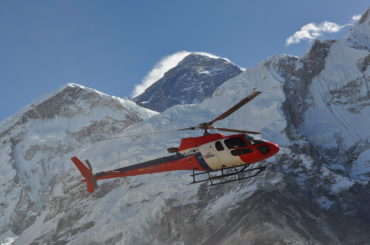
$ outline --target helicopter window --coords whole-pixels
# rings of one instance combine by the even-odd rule
[[[226,145],[229,149],[233,149],[246,146],[246,142],[241,138],[240,137],[236,138],[233,138],[227,139],[224,141]]]
[[[218,152],[219,151],[223,151],[224,149],[224,148],[220,141],[217,141],[215,144],[215,146]]]
[[[233,156],[237,156],[245,154],[251,153],[254,151],[250,148],[243,148],[245,149],[240,149],[232,150],[231,153]]]
[[[262,154],[266,154],[270,152],[270,148],[269,147],[265,145],[260,145],[262,146],[257,146],[257,148]]]

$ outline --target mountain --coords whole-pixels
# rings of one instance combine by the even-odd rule
[[[140,95],[132,99],[139,105],[152,110],[162,112],[172,106],[179,104],[187,104],[200,103],[206,98],[210,97],[217,87],[219,87],[222,83],[239,74],[243,71],[240,68],[225,59],[212,57],[196,53],[191,53],[184,58],[179,64],[165,73],[164,76],[148,88]]]
[[[369,36],[370,28],[370,9],[368,9],[355,24],[352,28],[347,37],[347,43],[353,47],[361,49],[365,49],[369,50],[370,48],[370,34]]]
[[[85,147],[94,142],[102,140],[107,137],[114,137],[127,127],[157,114],[157,113],[140,107],[130,100],[109,96],[98,91],[75,84],[68,84],[57,91],[48,95],[25,108],[23,111],[0,124],[1,153],[0,162],[1,175],[0,186],[2,193],[0,200],[0,234],[9,233],[18,234],[31,225],[42,215],[43,209],[49,205],[58,205],[54,201],[62,197],[66,190],[67,183],[65,178],[68,172],[66,172],[65,157],[76,149]]]
[[[156,116],[149,112],[147,118],[115,133],[102,126],[88,133],[83,133],[90,118],[109,118],[112,113],[111,104],[101,109],[101,104],[91,110],[84,96],[76,96],[77,106],[65,102],[70,109],[61,109],[44,119],[48,113],[29,119],[26,115],[32,106],[1,125],[0,190],[0,240],[22,244],[370,244],[370,132],[368,125],[370,114],[370,59],[369,40],[364,38],[364,23],[369,23],[368,10],[344,40],[316,41],[303,57],[283,55],[270,58],[220,85],[211,97],[198,104],[176,105]],[[188,171],[172,172],[102,181],[96,194],[87,194],[79,174],[68,158],[76,154],[82,159],[90,159],[95,172],[125,166],[166,155],[165,148],[178,145],[180,138],[201,134],[196,132],[169,132],[175,129],[187,127],[211,120],[249,94],[256,88],[264,93],[223,121],[217,122],[216,126],[261,131],[265,139],[278,143],[282,147],[277,156],[261,163],[268,169],[255,178],[214,187],[205,185],[188,185],[192,179]],[[102,140],[120,135],[136,135],[109,140]],[[144,132],[159,132],[160,134],[138,135]],[[116,125],[116,120],[110,120],[110,129]],[[110,101],[122,101],[116,98],[105,97]],[[57,103],[52,103],[52,112]]]

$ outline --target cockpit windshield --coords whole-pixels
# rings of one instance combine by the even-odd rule
[[[251,143],[251,145],[255,145],[266,142],[266,141],[260,139],[256,139],[253,137],[247,134],[244,135],[247,141]]]

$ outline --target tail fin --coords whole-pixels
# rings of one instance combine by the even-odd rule
[[[76,157],[72,157],[71,159],[85,179],[82,181],[86,181],[87,185],[87,191],[91,193],[95,191],[95,188],[97,188],[96,180],[92,172],[92,168],[89,162],[87,160],[86,162],[88,166],[87,168],[81,161]]]

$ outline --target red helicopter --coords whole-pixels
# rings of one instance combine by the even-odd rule
[[[86,160],[86,165],[76,157],[72,157],[71,159],[83,176],[82,182],[87,182],[87,192],[94,192],[97,187],[97,180],[107,179],[179,170],[192,170],[193,183],[197,183],[206,181],[210,181],[211,185],[221,184],[253,177],[261,173],[267,167],[263,166],[252,168],[248,168],[253,164],[268,158],[276,154],[279,150],[279,146],[272,142],[254,139],[250,134],[261,134],[258,132],[216,127],[212,125],[217,121],[224,119],[260,94],[260,91],[255,91],[222,114],[211,121],[199,124],[198,126],[176,130],[176,131],[189,130],[204,130],[203,136],[186,138],[181,139],[180,147],[176,148],[168,148],[168,153],[176,153],[172,155],[144,162],[125,167],[93,174],[92,167],[88,160]],[[238,134],[226,136],[218,133],[214,134],[209,133],[208,130],[213,130],[221,131],[239,133]]]

